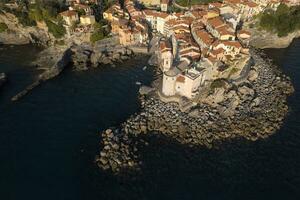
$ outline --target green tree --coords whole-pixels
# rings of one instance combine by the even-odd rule
[[[66,30],[64,26],[63,27],[63,23],[62,20],[60,20],[56,23],[53,22],[49,20],[44,21],[46,22],[48,29],[49,32],[53,34],[52,35],[56,38],[61,38],[66,34]]]
[[[289,7],[284,4],[280,4],[280,5],[276,11],[270,10],[266,10],[260,17],[260,19],[259,26],[265,30],[275,32],[277,33],[279,37],[285,36],[290,33],[300,29],[300,6]]]

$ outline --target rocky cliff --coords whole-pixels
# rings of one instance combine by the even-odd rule
[[[300,37],[300,31],[298,31],[291,33],[288,35],[284,37],[278,37],[277,34],[264,31],[261,31],[256,29],[252,29],[251,32],[252,37],[251,35],[250,45],[256,48],[262,49],[271,48],[285,48],[289,46],[292,42],[295,39]]]
[[[45,29],[41,29],[37,27],[25,27],[21,25],[15,15],[3,11],[3,12],[0,13],[0,23],[4,23],[8,26],[8,30],[4,31],[5,32],[0,33],[0,44],[8,44],[19,45],[32,43],[34,44],[38,44],[43,46],[47,46],[53,43],[54,39],[52,35],[48,33]]]

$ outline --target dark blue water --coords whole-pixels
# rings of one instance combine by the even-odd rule
[[[1,47],[0,54],[0,71],[7,73],[9,81],[0,92],[0,156],[1,160],[0,171],[0,189],[5,198],[1,195],[0,199],[84,199],[83,195],[90,192],[91,183],[88,177],[96,169],[93,160],[98,151],[100,139],[99,135],[100,131],[110,126],[118,125],[132,114],[138,111],[139,107],[137,96],[139,86],[135,84],[137,80],[148,85],[152,79],[152,69],[142,70],[147,61],[146,57],[124,63],[115,68],[109,67],[82,72],[74,72],[67,70],[60,76],[43,84],[27,96],[15,103],[10,102],[10,98],[34,80],[37,70],[30,66],[30,62],[34,59],[39,50],[31,46],[21,46],[19,47]]]
[[[25,200],[64,200],[141,199],[259,199],[300,199],[300,56],[300,41],[298,40],[287,49],[266,51],[292,80],[296,90],[289,100],[291,111],[280,131],[267,139],[254,142],[243,140],[225,142],[215,149],[193,148],[182,145],[167,138],[155,136],[146,137],[150,145],[141,148],[141,159],[144,164],[140,173],[131,175],[135,180],[116,176],[98,169],[93,162],[95,156],[98,152],[100,138],[97,133],[110,126],[117,125],[139,109],[135,81],[141,81],[146,84],[151,82],[152,72],[149,67],[146,71],[141,70],[147,58],[140,59],[123,64],[117,68],[105,68],[82,72],[65,71],[64,74],[38,87],[30,94],[16,103],[11,103],[9,99],[33,80],[37,73],[29,64],[39,50],[31,46],[17,47],[3,47],[0,51],[0,71],[7,72],[10,80],[8,84],[0,90],[0,199]]]

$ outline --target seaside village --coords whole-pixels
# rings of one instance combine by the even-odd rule
[[[275,9],[283,2],[278,0],[225,0],[222,2],[216,2],[205,5],[195,5],[188,8],[182,8],[180,12],[172,12],[170,7],[175,1],[163,0],[142,0],[138,1],[144,5],[144,9],[140,10],[136,8],[136,2],[125,0],[124,5],[115,4],[103,13],[103,17],[111,23],[112,33],[119,36],[120,44],[127,46],[142,45],[147,45],[150,37],[159,37],[156,52],[158,59],[158,64],[163,74],[162,82],[160,88],[159,94],[162,99],[186,99],[187,101],[197,99],[202,90],[209,86],[215,80],[224,78],[229,79],[238,79],[246,71],[245,69],[250,61],[249,46],[250,32],[240,25],[250,23],[253,17],[268,8]],[[293,0],[284,2],[292,5],[298,2]]]
[[[242,77],[243,73],[247,73],[247,67],[251,61],[251,57],[249,51],[249,42],[251,35],[247,28],[255,16],[266,9],[276,9],[282,3],[289,5],[295,5],[299,4],[299,0],[226,0],[205,4],[199,4],[188,7],[183,7],[177,4],[176,1],[166,0],[125,0],[121,1],[116,1],[107,10],[103,12],[103,18],[111,25],[111,34],[119,39],[120,44],[126,46],[141,46],[148,47],[152,39],[157,37],[155,52],[157,59],[157,64],[163,73],[163,77],[159,89],[159,94],[162,99],[174,99],[197,100],[203,90],[207,89],[215,80],[222,79],[227,79],[236,80]],[[67,32],[70,36],[77,32],[90,32],[92,26],[96,21],[91,5],[96,5],[101,6],[102,0],[65,0],[69,10],[60,13],[64,21]],[[74,23],[81,24],[74,29],[72,27]]]

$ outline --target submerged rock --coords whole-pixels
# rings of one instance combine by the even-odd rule
[[[2,87],[7,80],[7,77],[5,73],[0,73],[0,89]]]

